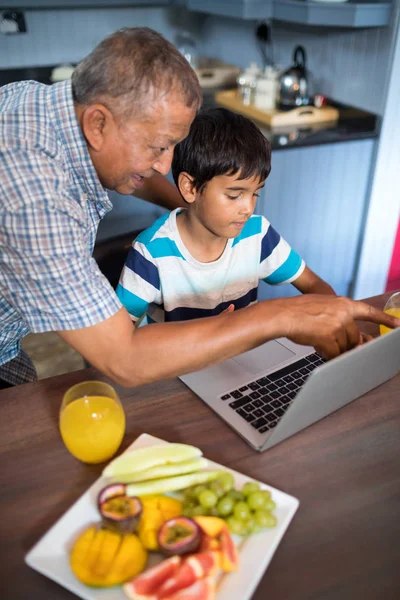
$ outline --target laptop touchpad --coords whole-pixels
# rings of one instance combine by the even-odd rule
[[[285,361],[294,356],[294,353],[277,341],[271,341],[231,359],[236,362],[252,374],[257,374],[265,371],[280,363]]]

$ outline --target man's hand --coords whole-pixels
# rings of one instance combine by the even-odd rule
[[[391,328],[400,326],[400,320],[393,317],[361,301],[356,301],[342,297],[331,297],[323,295],[307,295],[290,299],[290,306],[288,311],[282,310],[283,326],[283,335],[297,343],[314,346],[318,352],[326,358],[332,358],[356,346],[364,340],[354,320],[364,320],[386,325]]]
[[[364,303],[327,295],[312,295],[260,302],[243,309],[232,311],[232,306],[218,316],[189,321],[154,324],[138,328],[134,328],[126,309],[120,309],[115,315],[96,325],[79,330],[58,332],[60,336],[81,354],[94,366],[120,384],[128,386],[135,386],[196,371],[234,356],[275,338],[286,337],[297,343],[314,346],[328,359],[360,343],[360,333],[354,319],[363,319],[393,327],[400,326],[400,320],[375,309]]]

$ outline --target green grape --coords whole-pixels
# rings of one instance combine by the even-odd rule
[[[233,489],[235,484],[234,477],[230,472],[226,471],[226,472],[221,473],[218,478],[218,479],[222,485],[225,493]]]
[[[231,497],[226,495],[222,497],[219,501],[217,505],[217,509],[220,516],[223,517],[230,515],[232,513],[234,506],[234,501]]]
[[[263,495],[265,502],[271,499],[271,492],[268,490],[261,490],[261,494]]]
[[[230,497],[235,501],[233,502],[239,502],[244,500],[245,498],[243,494],[237,490],[233,489],[228,492],[227,493],[226,495]]]
[[[271,513],[265,510],[257,510],[254,514],[254,518],[257,525],[262,528],[271,528],[276,526],[277,521],[275,516]]]
[[[191,487],[186,488],[183,493],[184,493],[184,498],[187,499],[193,499],[194,497],[194,486],[189,486]]]
[[[210,490],[205,489],[198,495],[198,499],[201,505],[205,508],[211,508],[215,506],[216,506],[218,500],[216,495],[215,494],[215,493]]]
[[[193,508],[189,507],[183,507],[182,512],[183,516],[191,518],[191,517],[195,516],[193,513]]]
[[[251,510],[256,510],[261,509],[265,507],[265,499],[263,495],[260,491],[255,491],[248,494],[247,498],[247,502]]]
[[[226,521],[226,523],[231,533],[238,535],[242,535],[242,532],[241,534],[243,528],[242,523],[241,521],[232,516],[230,516]]]
[[[248,534],[250,534],[254,532],[254,530],[257,526],[254,516],[250,515],[244,522],[244,525]]]
[[[191,514],[192,517],[199,516],[208,516],[208,509],[207,509],[200,505],[197,505],[197,506],[191,509],[192,515]]]
[[[224,488],[222,482],[217,479],[212,481],[211,481],[209,485],[209,489],[214,492],[217,497],[217,498],[221,498],[225,493]]]
[[[183,502],[183,509],[187,508],[191,509],[195,507],[198,503],[193,499],[185,499]]]
[[[236,519],[244,521],[245,520],[250,517],[250,510],[248,504],[242,501],[236,503],[233,513]]]
[[[209,511],[210,516],[212,516],[219,517],[220,515],[219,511],[218,511],[217,507],[212,507]]]
[[[193,487],[193,497],[197,499],[198,499],[200,494],[204,491],[207,490],[207,486],[202,484],[200,484]]]
[[[265,500],[263,508],[264,510],[272,512],[274,509],[275,511],[276,506],[275,502],[271,499],[266,501]]]
[[[259,484],[258,484],[254,482],[249,482],[245,483],[241,490],[242,494],[246,497],[252,493],[254,492],[258,492],[260,489]]]

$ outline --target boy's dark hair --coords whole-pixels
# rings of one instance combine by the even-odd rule
[[[193,177],[195,188],[201,192],[208,181],[219,175],[233,175],[239,172],[241,180],[258,175],[262,182],[268,177],[271,169],[271,148],[269,142],[254,123],[248,119],[231,111],[221,108],[201,110],[194,120],[188,136],[176,146],[172,166],[172,174],[177,185],[180,172],[187,172]]]

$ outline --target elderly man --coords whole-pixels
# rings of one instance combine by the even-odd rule
[[[134,28],[120,31],[103,40],[76,69],[70,82],[62,82],[49,87],[31,81],[5,86],[0,93],[0,385],[19,384],[36,378],[33,365],[20,348],[20,340],[30,332],[54,331],[96,367],[117,382],[131,386],[196,370],[254,347],[272,338],[286,336],[296,342],[314,345],[329,358],[356,345],[360,337],[354,318],[365,318],[391,326],[400,325],[398,321],[364,304],[342,298],[313,296],[263,302],[233,313],[189,322],[157,324],[136,329],[91,256],[99,221],[111,208],[107,188],[123,194],[133,194],[172,209],[182,202],[175,188],[163,177],[170,169],[174,146],[185,137],[201,102],[201,95],[196,75],[176,49],[159,34],[149,29]]]

